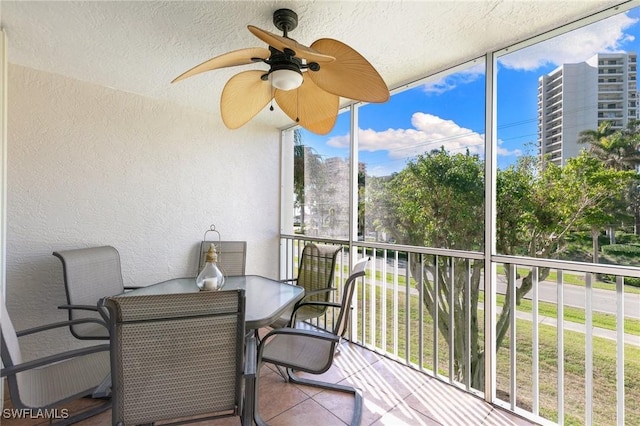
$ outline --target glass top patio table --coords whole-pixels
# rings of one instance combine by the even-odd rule
[[[244,289],[246,301],[245,322],[246,328],[254,330],[272,324],[298,301],[304,297],[304,288],[255,275],[248,275],[244,276],[227,276],[222,290]],[[195,282],[195,278],[176,278],[126,292],[119,296],[150,295],[180,293],[199,292]]]
[[[297,302],[304,297],[304,288],[256,275],[248,275],[244,276],[232,276],[226,277],[223,289],[232,290],[245,289],[245,326],[247,330],[255,330],[273,323],[285,313],[289,312]],[[254,417],[255,369],[257,362],[257,345],[255,333],[251,332],[245,335],[247,364],[254,367],[249,371],[245,371],[245,401],[243,405],[243,426],[252,425]],[[194,278],[176,278],[139,288],[120,294],[119,296],[153,295],[199,292]],[[109,374],[94,392],[94,397],[108,396],[111,385],[111,377]]]

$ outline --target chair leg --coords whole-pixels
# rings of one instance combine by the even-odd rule
[[[281,377],[286,381],[289,381],[289,378],[285,368],[282,367],[278,365],[275,365],[276,368]]]
[[[252,403],[254,404],[253,413],[253,420],[257,426],[269,426],[262,418],[259,412],[259,386],[260,368],[263,363],[258,363],[256,370],[254,386],[254,395]],[[251,418],[247,420],[251,423]],[[245,422],[243,419],[243,425]]]
[[[291,383],[311,386],[347,393],[353,394],[355,399],[353,416],[350,425],[355,426],[360,425],[362,414],[363,399],[361,391],[355,387],[344,385],[329,383],[321,381],[309,379],[301,378],[296,375],[292,369],[288,368],[287,369],[288,376]]]

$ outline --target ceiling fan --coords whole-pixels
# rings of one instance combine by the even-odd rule
[[[273,13],[273,24],[284,33],[280,36],[248,24],[250,32],[270,46],[266,48],[248,48],[232,51],[205,61],[175,78],[172,83],[182,80],[200,73],[216,69],[260,62],[269,65],[269,70],[254,70],[241,72],[229,79],[222,92],[220,105],[223,123],[229,128],[236,129],[245,124],[274,99],[283,111],[293,120],[309,131],[319,134],[327,134],[334,127],[339,107],[339,96],[361,101],[380,103],[389,100],[389,90],[380,75],[368,61],[352,48],[337,40],[326,38],[319,39],[307,47],[288,37],[288,33],[297,27],[298,17],[294,11],[280,8]]]

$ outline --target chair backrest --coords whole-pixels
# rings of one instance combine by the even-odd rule
[[[119,252],[112,246],[102,246],[53,252],[54,256],[58,257],[62,263],[67,299],[68,304],[85,305],[94,305],[103,297],[115,295],[124,291]]]
[[[243,358],[245,330],[245,290],[223,290],[224,291],[156,295],[118,296],[104,299],[101,303],[109,309],[110,321],[113,412],[112,423],[133,424],[151,423],[159,420],[201,415],[216,412],[239,415],[241,409]]]
[[[238,276],[245,275],[246,257],[246,241],[202,241],[200,245],[200,255],[199,259],[198,272],[204,267],[207,252],[210,248],[210,244],[214,244],[218,253],[218,265],[225,276]]]
[[[331,245],[308,243],[303,250],[299,266],[296,284],[305,288],[306,294],[319,290],[335,287],[334,282],[334,276],[337,258],[343,247],[340,245]],[[330,294],[329,292],[323,292],[316,295],[305,297],[305,301],[328,301]]]
[[[342,249],[342,245],[331,245],[308,243],[304,247],[300,261],[296,282],[297,285],[305,288],[305,298],[300,302],[329,302],[332,294],[331,288],[335,288],[334,277],[338,255]],[[296,310],[296,321],[305,321],[322,316],[327,310],[327,306],[308,305]]]
[[[366,257],[357,261],[354,265],[349,276],[344,285],[341,302],[341,308],[335,323],[333,331],[337,336],[344,337],[348,327],[350,313],[351,311],[350,306],[355,289],[356,280],[366,274],[366,266],[370,258]]]
[[[0,355],[3,366],[13,366],[21,363],[22,361],[17,335],[14,327],[8,314],[1,290],[0,293],[0,344]]]
[[[87,305],[95,307],[101,298],[122,293],[124,289],[119,252],[112,246],[93,247],[52,252],[54,256],[58,257],[62,263],[67,302],[70,305]],[[97,313],[84,311],[72,308],[69,312],[69,319],[75,319],[83,317],[100,317]],[[73,325],[70,330],[78,338],[86,337],[84,332],[89,328],[85,325]]]

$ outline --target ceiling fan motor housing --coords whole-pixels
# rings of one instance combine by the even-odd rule
[[[293,11],[289,9],[279,9],[274,12],[273,17],[273,22],[276,28],[283,31],[285,37],[287,37],[287,32],[291,31],[297,27],[298,23],[298,15]]]

